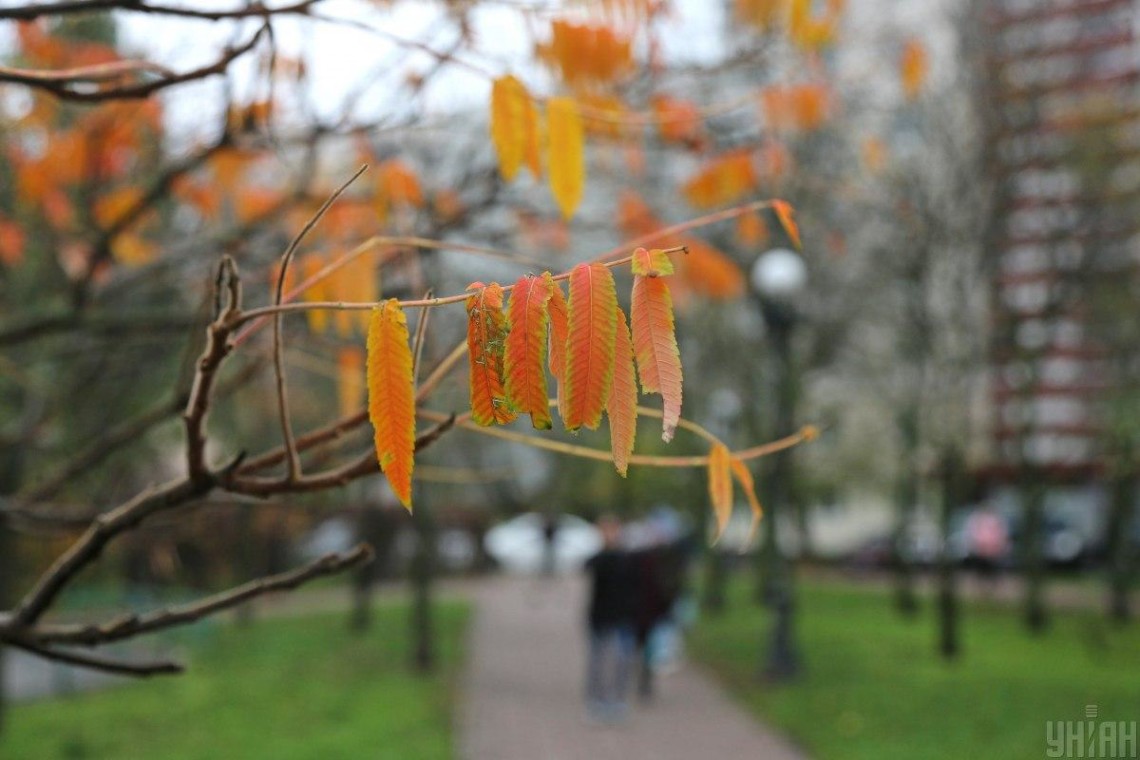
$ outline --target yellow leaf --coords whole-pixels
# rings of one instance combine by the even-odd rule
[[[498,155],[500,173],[505,180],[510,181],[515,177],[528,151],[528,120],[531,114],[528,104],[530,99],[524,85],[514,76],[509,75],[495,79],[492,85],[490,130],[492,140]]]
[[[584,141],[583,126],[576,101],[569,97],[555,97],[548,100],[548,134],[549,146],[548,161],[551,191],[564,217],[570,219],[583,197],[585,178]]]
[[[719,540],[725,529],[731,515],[733,504],[733,489],[730,471],[731,467],[731,454],[725,445],[718,442],[713,445],[709,455],[708,470],[708,486],[717,526],[715,540]]]
[[[900,76],[904,93],[909,100],[914,100],[919,94],[926,79],[929,66],[927,52],[919,41],[911,39],[904,46],[900,59]]]
[[[797,224],[794,219],[794,209],[790,204],[782,200],[777,200],[772,202],[772,207],[783,228],[791,241],[797,249],[801,248],[801,240]]]
[[[744,492],[749,504],[752,514],[752,524],[750,530],[750,541],[756,530],[763,514],[763,510],[755,491],[755,486],[753,478],[745,463],[738,458],[732,456],[730,464],[732,473]]]
[[[338,395],[340,415],[345,418],[358,412],[363,397],[364,385],[364,367],[365,359],[363,351],[356,347],[343,347],[338,354]]]

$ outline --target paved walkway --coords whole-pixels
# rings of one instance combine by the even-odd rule
[[[468,653],[469,671],[466,679],[458,745],[461,760],[689,760],[693,758],[733,758],[799,760],[804,755],[727,700],[716,685],[690,665],[660,680],[656,701],[647,706],[636,706],[625,723],[612,726],[595,724],[587,719],[582,698],[582,683],[585,667],[585,642],[582,625],[585,585],[577,578],[546,581],[500,577],[475,590],[476,613]]]

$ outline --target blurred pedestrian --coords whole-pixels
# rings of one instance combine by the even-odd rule
[[[622,720],[628,709],[627,698],[629,678],[635,649],[634,622],[635,569],[631,557],[621,546],[622,524],[615,516],[604,516],[597,523],[603,543],[602,549],[585,563],[591,580],[588,613],[589,649],[586,689],[587,707],[593,717],[608,721]]]
[[[544,515],[542,529],[543,541],[542,576],[547,577],[554,577],[557,567],[557,545],[559,526],[558,515],[552,512],[548,512]]]
[[[972,514],[967,524],[967,534],[970,545],[970,555],[976,567],[983,588],[987,596],[992,595],[996,588],[1001,564],[1009,550],[1009,539],[1007,527],[1003,519],[992,507],[987,505]]]

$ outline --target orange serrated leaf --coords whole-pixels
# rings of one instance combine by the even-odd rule
[[[612,389],[616,332],[617,301],[613,278],[608,268],[601,264],[580,264],[571,271],[568,310],[568,331],[564,386],[565,396],[563,421],[566,429],[573,431],[584,425],[590,429],[597,429]]]
[[[776,200],[772,202],[772,207],[782,227],[797,250],[801,249],[802,245],[797,223],[794,218],[794,209],[788,202],[781,200]]]
[[[363,351],[356,347],[344,347],[338,352],[337,370],[339,409],[342,417],[346,417],[356,413],[360,407],[364,389],[363,381],[364,375],[365,357]]]
[[[394,492],[404,506],[411,512],[412,473],[414,468],[415,429],[415,405],[412,370],[412,360],[406,318],[397,300],[391,298],[372,310],[367,343],[367,375],[369,416],[374,429],[374,443],[379,464]]]
[[[646,250],[645,248],[637,248],[634,253],[631,263],[631,272],[635,275],[654,277],[670,275],[674,274],[674,268],[671,260],[667,254],[661,249]]]
[[[505,424],[514,420],[517,415],[509,405],[503,385],[503,365],[504,341],[507,335],[507,321],[502,309],[503,290],[496,282],[484,287],[481,282],[472,285],[479,291],[466,299],[466,308],[469,316],[467,337],[470,372],[470,396],[473,420],[480,425]]]
[[[752,522],[750,530],[750,539],[754,535],[763,514],[763,510],[755,491],[755,486],[753,478],[745,463],[737,457],[732,457],[730,464],[732,473],[744,492],[749,504],[752,515]]]
[[[634,368],[632,341],[624,312],[619,307],[616,312],[616,325],[613,387],[606,408],[610,428],[611,448],[614,464],[619,474],[626,477],[628,468],[629,458],[634,448],[637,418],[637,386]]]
[[[661,393],[663,400],[663,440],[668,443],[672,438],[680,417],[682,397],[682,370],[676,337],[671,296],[666,282],[660,278],[635,276],[631,299],[631,310],[634,346],[643,393]]]
[[[552,425],[547,388],[546,365],[549,319],[547,307],[555,287],[549,276],[540,277],[525,275],[518,280],[512,290],[508,313],[510,328],[506,338],[504,356],[505,390],[508,401],[519,413],[529,413],[534,429],[550,429]]]
[[[714,541],[719,539],[723,534],[731,515],[733,504],[733,489],[730,471],[731,465],[731,454],[725,445],[719,442],[713,445],[709,455],[708,470],[708,481],[709,493],[717,524],[717,531]]]
[[[552,193],[565,219],[570,219],[583,197],[585,178],[584,143],[584,131],[578,106],[574,98],[561,96],[549,99],[547,104],[549,181]]]
[[[514,76],[509,75],[495,79],[492,85],[490,130],[492,141],[498,155],[500,173],[505,180],[510,181],[515,177],[524,159],[527,149],[528,138],[527,129],[529,96],[524,85]]]

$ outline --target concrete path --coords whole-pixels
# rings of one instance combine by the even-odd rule
[[[489,581],[475,591],[476,613],[468,651],[469,663],[457,741],[461,760],[687,760],[694,758],[735,758],[793,760],[804,755],[730,702],[710,679],[689,665],[661,679],[655,702],[646,706],[636,705],[624,724],[599,725],[587,719],[582,696],[585,656],[583,617],[585,585],[578,577],[549,580],[503,578]]]

